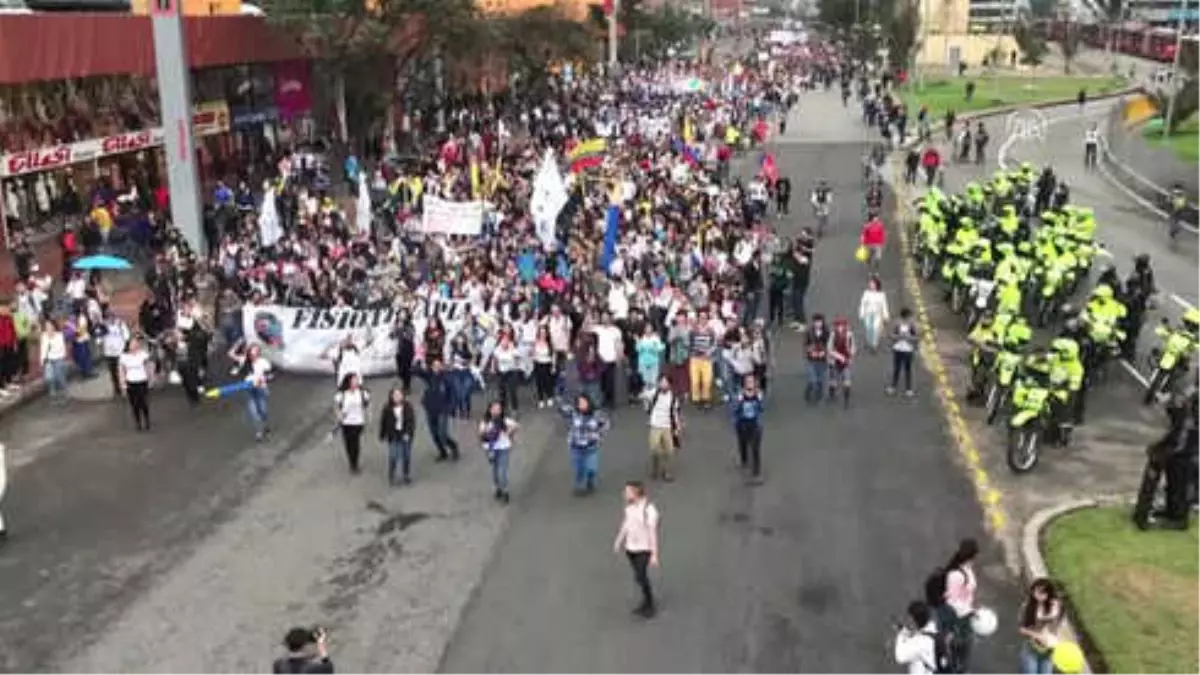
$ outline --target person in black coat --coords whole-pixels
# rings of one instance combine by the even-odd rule
[[[411,320],[405,312],[398,319],[392,331],[392,337],[397,343],[395,359],[397,377],[401,383],[403,391],[407,394],[411,391],[411,383],[413,372],[412,367],[415,354],[415,330]]]
[[[292,628],[285,637],[284,643],[289,655],[275,660],[272,667],[273,674],[323,674],[332,675],[335,671],[334,666],[328,654],[324,629]]]
[[[458,443],[450,436],[449,426],[454,400],[450,374],[445,370],[443,361],[437,356],[430,360],[428,369],[414,369],[413,374],[422,379],[426,384],[421,403],[425,411],[430,433],[438,452],[436,460],[440,462],[448,459],[458,461],[460,456]]]
[[[380,417],[379,439],[388,446],[388,484],[395,484],[397,464],[401,469],[400,483],[411,484],[411,453],[416,424],[414,410],[403,388],[393,388],[383,406]]]

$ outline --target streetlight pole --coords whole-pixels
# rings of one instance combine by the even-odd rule
[[[201,203],[192,120],[191,76],[188,67],[186,45],[183,34],[182,3],[177,0],[156,0],[152,7],[152,31],[154,43],[156,73],[164,139],[164,155],[166,163],[172,222],[182,233],[194,251],[204,251],[205,240],[201,220]]]
[[[1176,100],[1181,90],[1179,69],[1187,10],[1188,0],[1181,0],[1177,25],[1177,34],[1170,86],[1171,92],[1163,128],[1163,139],[1168,138],[1171,133],[1171,124],[1176,106]]]
[[[614,74],[618,64],[618,31],[620,7],[620,0],[612,0],[611,11],[609,16],[608,35],[608,40],[609,62],[610,69]]]

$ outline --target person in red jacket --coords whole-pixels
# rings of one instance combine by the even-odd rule
[[[13,382],[18,372],[18,339],[16,325],[9,306],[4,305],[0,307],[0,397],[6,397],[10,395],[8,388]]]
[[[873,215],[863,226],[860,236],[860,245],[864,246],[868,252],[867,264],[873,269],[877,269],[886,241],[886,230],[883,222],[878,215]]]
[[[934,146],[930,145],[924,151],[921,158],[921,164],[925,172],[927,182],[927,186],[933,186],[941,164],[941,158],[939,152]]]

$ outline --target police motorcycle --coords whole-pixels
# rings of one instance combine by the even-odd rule
[[[990,426],[1004,413],[1011,409],[1012,396],[1014,387],[1021,374],[1021,370],[1026,358],[1025,354],[1028,343],[1032,336],[1032,331],[1023,316],[1002,314],[997,317],[1000,333],[992,363],[992,371],[985,398],[986,422]]]
[[[1063,446],[1069,444],[1073,426],[1068,419],[1068,412],[1073,396],[1080,395],[1082,369],[1078,361],[1078,346],[1073,340],[1058,338],[1053,341],[1050,350],[1033,356],[1025,361],[1025,366],[1013,389],[1006,456],[1009,467],[1014,473],[1025,473],[1033,469],[1039,460],[1042,447],[1048,442]]]
[[[1039,459],[1042,444],[1052,424],[1051,390],[1032,377],[1026,377],[1017,380],[1012,393],[1012,414],[1009,419],[1006,449],[1006,461],[1013,473],[1026,473],[1035,467]]]
[[[1166,317],[1155,329],[1155,333],[1162,341],[1162,345],[1152,349],[1148,358],[1151,367],[1143,403],[1148,405],[1154,402],[1160,394],[1169,394],[1178,380],[1190,370],[1190,359],[1200,345],[1200,311],[1193,309],[1184,314],[1180,327],[1174,329]]]
[[[974,264],[967,282],[967,330],[973,329],[983,315],[992,309],[994,302],[994,292],[996,288],[996,283],[994,275],[995,265],[989,261],[981,261]],[[982,244],[987,240],[981,240]]]
[[[1083,359],[1089,386],[1106,381],[1110,363],[1119,356],[1124,333],[1119,326],[1125,315],[1126,310],[1114,297],[1113,289],[1106,284],[1099,284],[1093,289],[1091,297],[1079,317],[1087,331],[1087,341]],[[1105,307],[1115,307],[1119,313],[1114,313]]]

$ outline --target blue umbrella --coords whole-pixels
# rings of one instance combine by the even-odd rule
[[[76,270],[127,270],[132,269],[132,265],[126,260],[119,257],[108,255],[93,255],[80,258],[73,263],[72,267]]]

